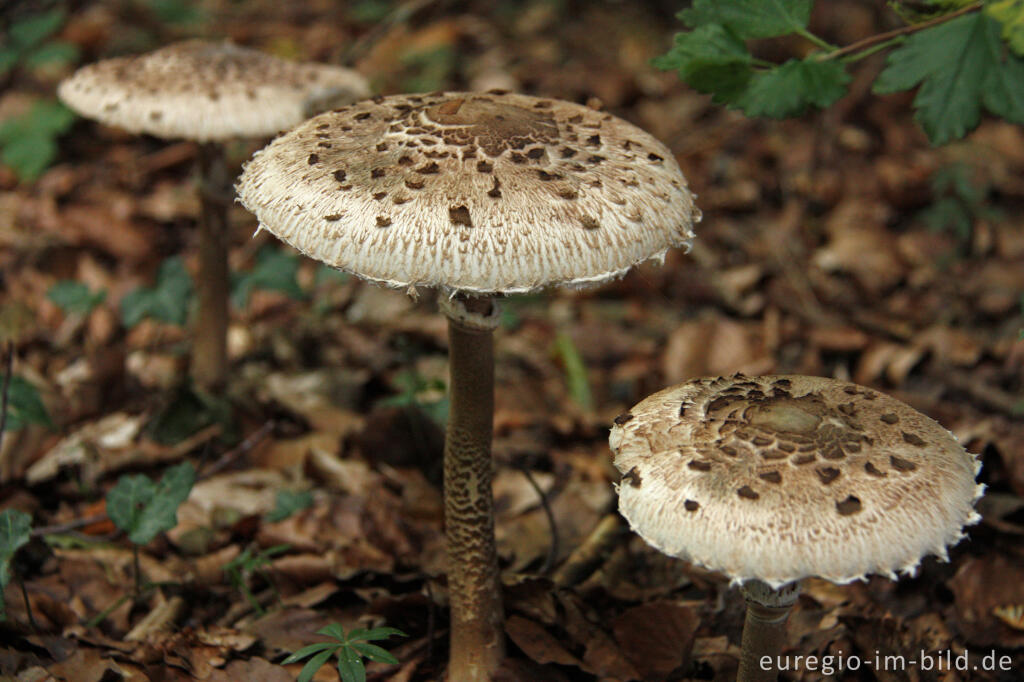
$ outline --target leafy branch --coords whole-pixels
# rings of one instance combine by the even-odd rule
[[[827,108],[845,94],[852,79],[846,68],[867,56],[893,47],[874,85],[874,93],[885,94],[918,88],[914,103],[915,117],[934,145],[962,137],[979,123],[982,109],[1016,123],[1024,123],[1024,2],[1017,0],[966,3],[937,0],[928,3],[938,14],[898,29],[865,38],[843,47],[833,45],[808,29],[813,0],[695,0],[693,6],[677,15],[691,29],[676,35],[673,49],[653,62],[658,68],[677,71],[680,78],[699,91],[712,95],[713,102],[744,111],[749,116],[782,118],[800,115],[811,107]],[[797,35],[814,45],[810,54],[778,64],[754,57],[747,41]]]

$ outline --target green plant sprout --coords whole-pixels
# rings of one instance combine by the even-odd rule
[[[0,123],[0,162],[14,170],[21,180],[30,182],[38,178],[49,166],[57,154],[57,138],[69,130],[75,119],[75,114],[54,99],[41,99],[34,102],[30,108],[22,114],[11,117]]]
[[[742,110],[746,115],[782,118],[800,115],[809,107],[827,107],[846,94],[851,79],[847,66],[879,51],[893,48],[873,87],[875,93],[884,94],[919,88],[914,101],[915,117],[935,146],[963,136],[978,125],[982,109],[1018,124],[1024,120],[1024,3],[1017,0],[992,3],[932,0],[925,3],[936,11],[929,19],[841,47],[828,42],[807,29],[814,0],[695,0],[692,7],[677,15],[691,30],[676,35],[673,49],[653,62],[657,68],[677,71],[679,77],[700,92],[711,94],[713,102]],[[779,64],[754,57],[746,41],[790,35],[802,37],[812,48],[808,55]]]
[[[355,629],[346,634],[341,624],[333,623],[317,631],[317,633],[331,638],[335,641],[311,644],[298,650],[284,660],[283,664],[295,663],[306,658],[310,658],[299,674],[296,682],[310,682],[318,669],[324,665],[333,655],[337,657],[337,667],[342,682],[365,682],[366,676],[363,658],[378,662],[390,664],[399,664],[398,659],[384,649],[368,642],[375,640],[386,639],[393,635],[404,637],[409,636],[396,628],[384,627],[369,629]]]
[[[30,424],[35,424],[50,428],[54,425],[40,397],[38,389],[31,383],[19,376],[0,373],[0,388],[2,388],[0,399],[3,403],[3,413],[0,417],[0,433],[19,430]]]
[[[181,257],[176,256],[166,259],[160,266],[155,285],[151,287],[140,287],[128,293],[121,301],[121,313],[123,324],[131,329],[147,317],[163,322],[183,326],[187,319],[194,285]]]
[[[93,293],[86,284],[72,280],[62,280],[57,282],[49,288],[46,295],[48,299],[62,309],[65,313],[86,316],[106,300],[107,293],[105,289]]]
[[[149,543],[160,533],[170,530],[177,525],[177,510],[188,496],[196,479],[195,469],[190,462],[184,462],[167,470],[157,484],[144,474],[126,475],[121,477],[106,496],[106,510],[111,521],[128,535],[133,547],[135,594],[140,595],[143,589],[139,560],[139,548]]]
[[[397,394],[377,401],[378,405],[386,407],[399,407],[414,406],[420,408],[439,425],[444,425],[447,421],[450,406],[450,402],[446,391],[447,385],[442,379],[436,378],[431,379],[423,376],[416,370],[404,370],[396,373],[393,382],[401,391]],[[425,400],[423,394],[435,393],[439,396],[434,400]]]
[[[555,340],[555,350],[565,369],[567,385],[570,396],[577,405],[588,411],[593,410],[594,402],[585,364],[579,350],[569,334],[564,331],[558,331]]]
[[[0,622],[6,620],[6,607],[4,599],[4,591],[11,577],[10,564],[16,552],[29,541],[31,533],[31,516],[19,510],[13,509],[5,509],[0,514]]]
[[[270,586],[276,598],[279,594],[273,581],[265,569],[271,562],[272,557],[285,552],[291,547],[287,544],[279,544],[256,552],[252,547],[248,547],[241,553],[222,567],[227,574],[232,585],[241,592],[251,606],[258,614],[263,615],[265,610],[250,589],[248,583],[251,576],[258,575]]]
[[[919,218],[934,231],[950,230],[963,244],[970,240],[975,222],[980,219],[996,220],[1002,218],[1002,213],[987,204],[989,185],[978,174],[975,168],[965,163],[954,163],[936,170],[931,176],[931,188],[934,202],[918,214]]]
[[[74,62],[79,57],[76,45],[52,37],[59,30],[65,21],[66,15],[62,9],[54,9],[36,14],[31,14],[15,21],[10,25],[4,45],[0,49],[0,76],[4,76],[20,65],[33,69],[53,64],[62,65]]]
[[[279,292],[294,300],[302,300],[306,298],[306,294],[299,285],[296,278],[299,266],[299,256],[268,245],[257,251],[255,266],[247,272],[232,272],[231,295],[232,306],[240,310],[247,306],[252,290],[261,289]]]
[[[297,512],[312,506],[313,502],[313,496],[311,492],[307,490],[303,491],[279,490],[276,495],[276,501],[275,508],[266,514],[265,519],[269,522],[274,523],[282,521],[288,518]]]

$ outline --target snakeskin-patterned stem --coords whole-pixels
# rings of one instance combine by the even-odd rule
[[[448,679],[453,682],[483,682],[491,680],[504,656],[503,617],[494,533],[494,519],[491,487],[493,464],[491,456],[494,392],[493,327],[473,324],[472,318],[493,314],[489,299],[468,299],[464,305],[470,312],[470,319],[456,320],[448,309],[450,348],[450,406],[444,454],[445,519],[448,556],[448,581],[451,611],[450,656]]]
[[[778,677],[778,667],[779,657],[786,640],[786,625],[790,611],[799,594],[800,588],[799,582],[788,584],[776,590],[759,581],[749,581],[742,586],[746,600],[746,615],[742,637],[741,650],[737,682],[774,682]]]
[[[198,283],[199,310],[192,352],[191,375],[197,385],[206,390],[219,390],[223,386],[227,369],[227,347],[226,340],[229,315],[228,301],[229,289],[228,250],[228,208],[234,195],[221,146],[215,143],[200,144],[199,153],[201,216],[199,226],[199,241],[200,257]]]

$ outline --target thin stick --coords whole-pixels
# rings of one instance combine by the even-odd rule
[[[551,539],[549,549],[544,562],[539,570],[540,575],[548,575],[552,568],[557,557],[559,549],[559,535],[556,522],[545,492],[540,487],[528,469],[524,466],[519,468],[529,483],[538,495],[544,513],[549,524]]]
[[[4,363],[3,384],[0,390],[0,454],[2,450],[3,439],[6,431],[6,427],[8,411],[8,401],[13,363],[14,347],[12,342],[6,342],[4,352]]]
[[[951,20],[968,13],[981,9],[983,3],[977,2],[950,13],[916,24],[912,24],[890,31],[866,38],[830,52],[824,53],[818,58],[822,61],[835,60],[869,47],[917,32]]]

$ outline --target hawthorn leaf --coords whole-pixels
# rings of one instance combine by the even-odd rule
[[[972,13],[910,36],[902,46],[889,55],[886,67],[875,82],[874,91],[881,94],[896,92],[920,86],[914,101],[915,117],[935,146],[962,137],[978,125],[982,107],[1015,123],[1024,123],[1024,62],[1021,57],[1005,49],[1000,39],[1000,23],[985,13]]]
[[[769,70],[757,72],[751,80],[746,90],[737,103],[748,116],[761,116],[773,118],[782,118],[800,115],[810,106],[827,107],[844,95],[851,78],[839,62],[810,59],[798,60],[793,59]]]
[[[693,29],[708,24],[720,24],[730,29],[741,39],[769,38],[784,35],[804,29],[808,23],[813,2],[809,0],[695,0],[692,7],[679,13],[678,17]]]
[[[679,78],[698,91],[712,95],[713,101],[720,104],[733,105],[744,91],[753,73],[751,66],[751,56],[742,40],[726,27],[719,24],[708,24],[697,27],[693,31],[678,33],[669,52],[655,59],[652,63],[656,68],[677,71]]]

